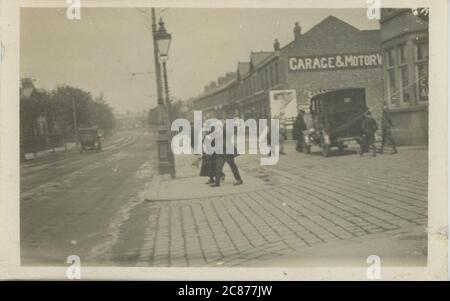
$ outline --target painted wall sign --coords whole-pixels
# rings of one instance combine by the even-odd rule
[[[365,68],[382,67],[382,55],[379,53],[372,53],[370,54],[348,54],[336,55],[316,56],[294,57],[290,57],[288,61],[289,67],[289,71],[295,72],[308,71],[335,70],[354,68]]]

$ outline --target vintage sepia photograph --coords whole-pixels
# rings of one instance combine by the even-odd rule
[[[361,1],[360,7],[290,7],[100,6],[83,6],[83,2],[71,1],[60,6],[26,6],[20,7],[19,94],[19,203],[20,267],[43,267],[206,268],[283,268],[358,267],[369,268],[364,279],[381,279],[380,267],[425,268],[430,261],[430,141],[430,103],[435,101],[430,90],[430,25],[433,15],[429,6],[378,7],[377,1]]]

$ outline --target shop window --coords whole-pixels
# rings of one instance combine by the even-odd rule
[[[395,69],[393,68],[387,70],[387,80],[388,94],[389,100],[391,105],[395,106],[399,106],[400,104],[396,91],[397,91],[396,84],[395,73]]]
[[[428,63],[422,63],[416,65],[417,87],[418,97],[419,101],[428,101]]]
[[[424,60],[428,60],[428,42],[421,42],[416,44],[416,57],[418,61]]]
[[[395,65],[395,61],[394,57],[395,57],[394,53],[394,49],[393,48],[386,50],[386,57],[387,67],[394,67]]]
[[[391,106],[400,106],[400,100],[397,91],[396,77],[395,64],[395,55],[394,48],[390,48],[385,51],[386,63],[386,78],[387,94],[389,102]]]
[[[397,49],[398,49],[398,57],[399,65],[407,64],[406,63],[406,59],[405,50],[406,52],[405,47],[407,46],[403,45],[399,45]]]
[[[418,96],[418,101],[428,101],[428,41],[421,41],[416,44],[416,92]]]
[[[408,75],[408,67],[406,66],[404,66],[400,68],[400,73],[399,71],[400,77],[400,82],[399,80],[401,87],[400,86],[401,96],[401,102],[405,104],[409,104],[410,102],[410,97],[408,89],[409,82]]]
[[[408,67],[406,59],[406,47],[404,44],[397,46],[398,59],[399,81],[400,88],[399,86],[399,88],[400,96],[399,94],[400,100],[400,104],[405,105],[409,104],[410,102],[410,98],[408,86],[409,84]]]

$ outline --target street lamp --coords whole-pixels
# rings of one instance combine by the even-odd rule
[[[168,58],[168,54],[170,46],[171,40],[171,34],[168,33],[164,25],[162,18],[161,18],[159,22],[159,28],[157,32],[155,33],[155,37],[157,44],[159,56],[160,60],[164,63],[166,62]]]
[[[169,173],[173,179],[175,176],[175,162],[173,153],[171,147],[171,110],[171,106],[168,85],[166,63],[168,59],[168,53],[170,46],[171,38],[171,34],[168,33],[161,18],[158,31],[155,23],[153,27],[154,31],[153,30],[154,45],[158,48],[155,52],[159,57],[159,61],[157,64],[161,63],[163,67],[163,73],[165,96],[165,104],[161,96],[158,100],[160,120],[163,125],[161,129],[158,132],[158,164],[159,174],[164,174]],[[159,85],[158,81],[160,81],[159,74],[157,74],[157,85]]]

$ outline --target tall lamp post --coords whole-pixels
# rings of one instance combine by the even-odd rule
[[[153,32],[154,44],[157,48],[157,53],[155,50],[155,55],[157,54],[159,59],[158,63],[155,56],[155,63],[159,66],[156,68],[157,74],[156,73],[158,89],[158,105],[159,109],[160,127],[158,131],[158,160],[159,158],[158,166],[159,174],[170,174],[172,178],[176,178],[174,156],[171,147],[171,106],[168,85],[166,63],[168,59],[168,53],[170,46],[171,38],[171,34],[167,33],[164,23],[161,18],[159,24],[159,28],[157,31],[156,29],[154,9],[152,9],[153,25]],[[161,83],[160,64],[162,64],[163,68],[163,73],[165,96],[165,101],[163,100],[160,83]]]

